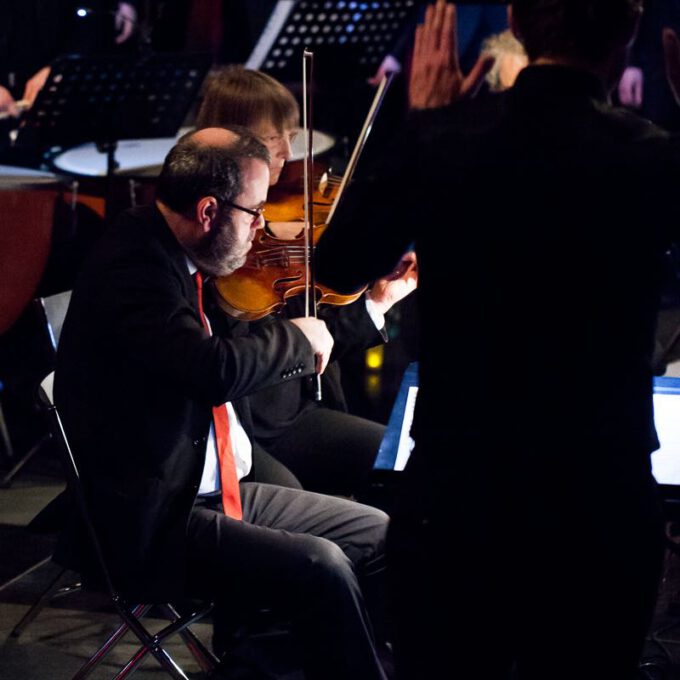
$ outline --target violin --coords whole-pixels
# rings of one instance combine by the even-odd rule
[[[300,228],[303,229],[304,213],[304,193],[298,188],[292,190],[278,184],[270,188],[265,210],[266,219],[270,222],[295,222],[300,221]],[[325,170],[319,177],[313,193],[314,217],[317,224],[326,224],[333,203],[336,199],[341,183],[341,177],[333,174],[329,170]]]
[[[303,293],[307,295],[305,307],[315,311],[318,304],[346,305],[356,301],[364,292],[365,288],[352,295],[342,295],[316,283],[311,268],[313,247],[329,223],[353,173],[387,89],[393,77],[393,73],[387,73],[379,87],[342,179],[325,172],[317,186],[313,186],[314,169],[311,157],[311,127],[305,126],[309,131],[307,149],[308,161],[305,165],[304,194],[285,194],[275,187],[270,190],[272,200],[267,202],[265,213],[269,222],[295,222],[304,218],[300,223],[303,233],[292,239],[283,239],[263,231],[254,238],[244,266],[226,277],[219,277],[213,281],[216,302],[228,315],[244,320],[256,320],[283,308],[287,299]]]
[[[282,309],[288,298],[305,293],[307,285],[305,269],[306,265],[306,249],[303,235],[290,239],[281,239],[260,229],[254,240],[244,265],[229,276],[216,278],[213,283],[217,294],[215,298],[221,309],[231,316],[243,320],[256,320]],[[328,304],[341,305],[353,303],[363,294],[365,288],[352,295],[342,295],[320,284],[314,284],[314,295],[316,304]],[[324,224],[313,229],[314,246],[328,225]]]

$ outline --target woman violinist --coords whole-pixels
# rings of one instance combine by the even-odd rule
[[[385,341],[384,314],[395,303],[416,288],[417,278],[414,263],[408,258],[399,272],[375,283],[371,290],[354,303],[338,307],[319,307],[319,317],[325,321],[335,341],[331,362],[323,375],[323,402],[317,403],[306,380],[292,380],[254,395],[251,400],[257,445],[254,450],[252,476],[257,481],[292,486],[300,483],[306,489],[322,492],[353,495],[360,491],[369,474],[384,431],[383,425],[348,414],[340,380],[338,359],[352,351],[360,351]],[[271,154],[271,184],[277,184],[284,165],[292,157],[291,145],[299,124],[299,109],[294,97],[282,84],[265,74],[238,66],[229,66],[215,74],[207,85],[197,120],[197,127],[242,125],[252,131],[267,147]],[[288,300],[281,313],[286,319],[304,315],[304,301],[299,296]],[[276,322],[273,315],[250,324]],[[278,231],[287,225],[273,224],[271,228]],[[248,328],[244,321],[230,321]],[[292,232],[300,231],[296,224]]]

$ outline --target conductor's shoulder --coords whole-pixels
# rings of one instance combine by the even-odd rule
[[[503,116],[506,106],[506,97],[504,93],[483,93],[474,98],[462,100],[448,106],[435,109],[417,111],[412,114],[412,123],[417,129],[422,141],[435,143],[442,136],[478,134],[488,131],[496,127]]]

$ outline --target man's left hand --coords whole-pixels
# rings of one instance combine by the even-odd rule
[[[411,252],[405,254],[391,274],[375,281],[367,295],[372,301],[380,313],[384,314],[397,302],[405,297],[417,288],[418,280],[417,258],[415,252]]]

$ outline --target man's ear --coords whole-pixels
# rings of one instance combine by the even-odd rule
[[[219,206],[217,199],[212,196],[204,196],[197,202],[195,210],[195,220],[200,226],[203,233],[208,233],[211,229],[218,212]]]

